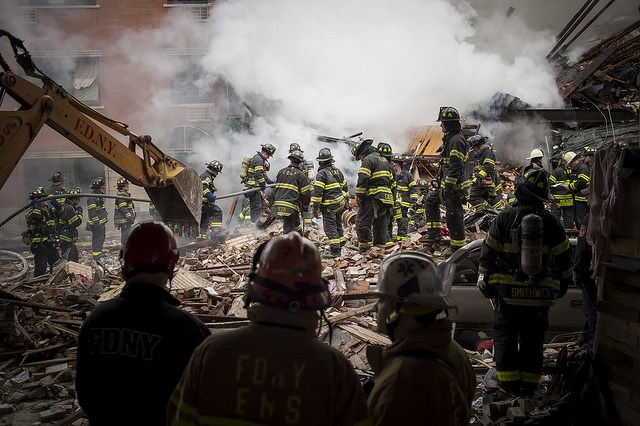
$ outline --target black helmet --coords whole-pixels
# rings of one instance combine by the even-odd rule
[[[291,152],[287,158],[295,162],[300,163],[304,162],[305,161],[304,158],[302,151],[298,150],[293,150],[295,151]]]
[[[129,185],[129,181],[125,178],[122,177],[117,180],[116,187],[119,189],[123,188],[124,186]]]
[[[543,169],[532,168],[525,173],[523,177],[519,181],[516,190],[516,197],[518,194],[519,190],[532,197],[541,201],[550,201],[549,195],[550,187],[550,182],[546,173]]]
[[[214,160],[206,164],[208,170],[213,171],[220,173],[222,173],[223,165],[222,163],[216,160]]]
[[[466,141],[469,143],[469,148],[471,149],[475,147],[475,146],[479,146],[485,144],[487,138],[479,135],[475,135],[471,137]]]
[[[322,162],[333,161],[333,157],[329,148],[321,148],[319,152],[318,156],[316,159],[318,162]]]
[[[597,151],[595,150],[597,149],[587,146],[585,147],[584,148],[584,155],[592,155]]]
[[[440,107],[439,113],[438,116],[437,121],[441,122],[454,121],[460,121],[460,115],[456,108],[450,107],[444,106],[446,107]]]
[[[356,143],[352,149],[352,153],[354,156],[356,158],[361,155],[366,149],[372,145],[373,141],[373,139],[366,139],[361,142]]]
[[[276,151],[276,149],[272,144],[268,143],[261,145],[262,150],[266,152],[271,156],[273,156]]]
[[[93,179],[90,186],[92,189],[96,189],[102,187],[106,186],[105,185],[104,179],[102,177],[98,177],[98,178]]]
[[[64,180],[65,179],[61,172],[55,172],[49,180],[50,181],[55,184],[62,183]]]
[[[405,160],[404,156],[403,156],[400,154],[394,154],[392,158],[392,161],[398,163],[403,164]]]
[[[289,152],[292,153],[292,152],[297,150],[301,152],[304,152],[301,148],[299,144],[297,143],[291,143],[289,148]]]
[[[43,187],[36,187],[34,190],[29,193],[29,199],[31,199],[42,198],[46,196],[46,194]]]
[[[382,142],[378,144],[377,149],[378,153],[387,158],[391,158],[393,154],[392,147],[387,143]]]

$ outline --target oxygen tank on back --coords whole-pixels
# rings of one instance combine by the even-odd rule
[[[543,271],[542,256],[543,222],[542,217],[534,213],[530,213],[523,217],[521,224],[521,256],[520,260],[521,271],[531,277]]]

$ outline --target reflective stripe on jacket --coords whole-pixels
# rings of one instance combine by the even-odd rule
[[[381,156],[372,146],[365,153],[362,160],[361,166],[358,171],[358,180],[356,186],[356,195],[371,197],[379,200],[388,205],[393,205],[394,202],[392,192],[392,186],[394,182],[394,177],[388,161]]]
[[[446,134],[443,139],[443,148],[441,152],[441,185],[451,187],[457,190],[463,190],[469,187],[469,183],[466,170],[468,159],[468,150],[466,141],[461,131],[453,134]]]
[[[332,164],[320,167],[316,175],[313,192],[311,199],[312,203],[326,207],[339,206],[348,199],[348,190],[346,181],[342,172]]]
[[[200,175],[200,179],[202,184],[202,203],[205,204],[209,202],[209,194],[214,194],[217,190],[214,184],[214,178],[209,172],[205,171]]]
[[[573,204],[573,196],[568,190],[561,186],[554,188],[554,185],[570,185],[570,170],[563,166],[560,166],[554,169],[549,178],[552,187],[550,191],[553,197],[557,202],[558,207],[571,207]]]
[[[579,164],[576,168],[571,170],[569,188],[570,191],[573,195],[575,201],[582,202],[587,202],[587,196],[586,192],[588,189],[590,182],[590,171],[589,167],[585,164]]]
[[[278,208],[278,215],[296,212],[307,211],[309,205],[311,194],[311,185],[307,176],[302,170],[300,166],[293,166],[291,165],[280,170],[277,176],[274,197],[274,206]]]
[[[37,244],[48,240],[50,236],[56,233],[56,223],[52,208],[42,202],[39,207],[34,207],[27,213],[26,218],[27,226],[32,235],[31,242],[33,244]]]
[[[473,181],[474,185],[486,187],[490,195],[495,196],[498,190],[501,190],[501,186],[500,179],[496,170],[495,165],[496,159],[494,151],[485,145],[482,150],[477,153],[475,162],[476,168],[474,174]],[[489,177],[491,182],[489,183],[485,182],[485,178]]]
[[[258,151],[250,160],[245,184],[245,188],[249,189],[250,188],[261,187],[259,188],[266,189],[266,173],[265,160]]]
[[[117,194],[120,197],[115,199],[114,221],[115,225],[130,224],[134,223],[136,215],[133,201],[129,200],[130,195],[128,192],[122,191],[118,191]]]
[[[97,197],[91,197],[87,199],[87,210],[88,218],[87,222],[92,225],[96,225],[98,224],[103,225],[107,223],[108,219],[108,214],[106,208],[106,203],[103,197],[95,196]]]
[[[58,220],[58,231],[61,241],[68,242],[77,242],[78,232],[77,228],[82,224],[83,216],[81,209],[77,209],[71,200],[67,199],[67,201],[62,205],[61,210],[62,212]]]
[[[410,208],[415,199],[416,201],[418,196],[415,187],[415,182],[410,172],[406,170],[402,170],[400,174],[396,174],[396,199],[399,199],[402,207]]]

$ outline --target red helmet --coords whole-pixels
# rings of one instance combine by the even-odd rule
[[[179,256],[176,241],[172,232],[168,226],[161,222],[149,221],[145,222],[141,222],[133,226],[127,239],[121,256],[123,263],[123,273],[126,279],[135,274],[141,272],[166,272],[170,278],[173,277],[175,264],[177,263]]]
[[[309,240],[300,236],[296,231],[273,238],[259,248],[254,255],[254,272],[250,274],[249,297],[250,301],[261,303],[275,308],[292,311],[304,310],[309,311],[326,309],[332,303],[327,281],[321,277],[322,265],[320,256],[314,244]]]

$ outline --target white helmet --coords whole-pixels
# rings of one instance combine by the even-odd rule
[[[370,294],[385,295],[390,297],[399,303],[410,302],[436,310],[456,308],[455,304],[450,300],[449,296],[455,265],[444,263],[439,266],[426,254],[414,251],[404,251],[386,257],[381,264],[378,278],[377,289],[369,291]]]
[[[537,148],[532,150],[529,157],[526,157],[526,159],[530,159],[543,158],[544,156],[544,154],[542,150]]]
[[[569,151],[565,153],[564,153],[562,157],[564,162],[568,165],[570,163],[575,159],[577,155],[575,152]]]

